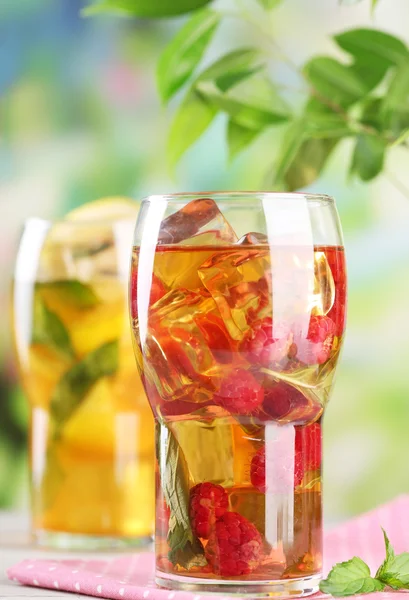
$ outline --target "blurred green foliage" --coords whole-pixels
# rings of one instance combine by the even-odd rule
[[[0,112],[1,120],[0,155],[1,195],[4,211],[0,226],[0,253],[4,262],[0,284],[0,306],[3,315],[8,315],[10,281],[22,223],[27,216],[59,217],[69,209],[100,196],[120,194],[136,196],[178,190],[258,188],[268,166],[278,156],[280,137],[274,128],[260,135],[255,146],[227,164],[228,149],[222,134],[228,120],[221,114],[182,161],[175,180],[167,174],[166,147],[169,118],[157,99],[155,70],[160,54],[179,28],[180,22],[108,18],[83,19],[78,16],[83,3],[78,0],[36,1],[3,2],[0,7],[0,34],[3,46],[0,62]],[[386,166],[387,175],[401,188],[401,192],[384,176],[371,185],[346,180],[344,174],[352,149],[351,141],[346,140],[337,145],[321,177],[309,190],[326,192],[336,196],[345,234],[350,290],[348,336],[334,394],[325,418],[325,503],[327,520],[334,521],[371,507],[409,489],[409,469],[405,461],[409,451],[409,379],[406,366],[408,361],[409,283],[409,203],[404,188],[409,185],[406,149],[391,149]],[[3,318],[0,324],[0,358],[2,367],[0,391],[0,507],[28,506],[26,436],[29,409],[19,388],[12,353],[9,319]],[[305,55],[326,53],[328,36],[343,29],[373,26],[366,2],[342,8],[322,0],[297,0],[277,8],[273,29],[279,41],[295,62],[303,62]],[[378,24],[407,42],[409,6],[405,0],[386,0],[377,7]],[[254,42],[252,34],[238,26],[222,25],[213,39],[218,55]],[[298,105],[297,83],[289,72],[273,63],[271,68],[279,74],[289,102]],[[178,102],[177,98],[171,102],[171,112]]]

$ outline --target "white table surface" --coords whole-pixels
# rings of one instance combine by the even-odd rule
[[[118,553],[114,554],[103,552],[97,554],[54,551],[39,550],[31,545],[29,534],[29,520],[27,514],[0,512],[0,600],[10,600],[16,598],[29,598],[54,600],[71,599],[79,599],[84,600],[85,596],[71,593],[66,593],[38,588],[22,586],[7,579],[6,571],[10,566],[28,558],[67,558],[84,557],[91,558],[96,557],[106,559],[117,557]]]

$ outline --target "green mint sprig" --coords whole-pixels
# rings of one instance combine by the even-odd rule
[[[396,555],[385,531],[382,530],[384,535],[386,551],[386,558],[373,578],[371,575],[369,567],[363,560],[358,557],[354,557],[349,561],[338,563],[331,570],[327,578],[321,582],[320,587],[321,591],[337,597],[344,597],[359,594],[364,594],[383,590],[387,587],[397,590],[404,589],[409,589],[409,553],[406,552]]]

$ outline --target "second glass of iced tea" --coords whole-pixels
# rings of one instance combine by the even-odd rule
[[[321,497],[322,417],[331,391],[344,333],[346,297],[345,259],[339,222],[333,198],[322,195],[242,192],[149,197],[143,202],[136,229],[131,278],[131,306],[136,358],[156,422],[157,481],[156,504],[156,582],[168,588],[261,596],[304,596],[318,591],[322,564],[322,501]]]

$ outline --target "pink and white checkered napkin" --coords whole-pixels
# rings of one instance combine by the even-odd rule
[[[8,569],[8,578],[21,584],[77,593],[109,599],[122,600],[200,600],[201,596],[195,593],[170,591],[156,587],[154,581],[154,553],[137,553],[110,561],[96,560],[26,560]],[[396,552],[409,551],[409,495],[406,495],[337,527],[325,535],[325,573],[329,570],[334,563],[349,559],[356,554],[364,559],[374,571],[382,562],[385,552],[381,525],[387,531]],[[408,592],[383,592],[354,598],[369,600],[374,596],[379,600],[397,600],[406,595],[405,600],[409,599]],[[313,595],[314,599],[325,598],[324,594]],[[233,600],[226,596],[219,600]]]

